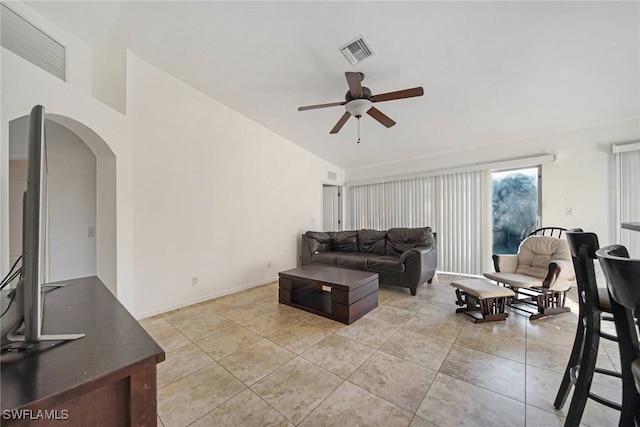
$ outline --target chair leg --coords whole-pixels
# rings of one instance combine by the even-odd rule
[[[613,300],[611,302],[619,345],[622,370],[622,407],[619,424],[620,427],[634,425],[634,420],[640,408],[640,397],[635,386],[635,382],[631,370],[631,364],[634,359],[638,358],[638,342],[635,329],[635,324],[633,315],[630,310],[625,308]]]
[[[583,316],[579,320],[572,351],[559,389],[554,402],[554,407],[557,409],[561,409],[564,405],[569,394],[571,385],[571,368],[579,364],[583,350],[585,329]]]
[[[585,408],[587,399],[589,395],[592,379],[594,374],[599,343],[599,318],[591,321],[595,325],[594,332],[587,327],[584,342],[584,348],[580,364],[578,375],[575,386],[574,394],[571,401],[565,424],[565,427],[578,427]]]
[[[557,291],[550,291],[546,290],[535,298],[537,304],[538,312],[529,317],[531,320],[535,320],[544,316],[570,312],[570,308],[565,306],[566,296],[566,291],[559,292]]]

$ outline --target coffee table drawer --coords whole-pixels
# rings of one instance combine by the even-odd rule
[[[334,288],[331,291],[332,297],[332,301],[342,304],[350,305],[358,301],[372,293],[377,292],[379,285],[378,280],[377,278],[357,288],[347,291]]]
[[[332,301],[331,306],[331,313],[335,319],[343,323],[350,324],[366,314],[378,306],[378,300],[377,287],[376,292],[372,293],[356,302],[349,305],[342,304]]]

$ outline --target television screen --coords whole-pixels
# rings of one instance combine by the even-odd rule
[[[38,105],[32,108],[29,125],[29,136],[26,201],[24,209],[23,273],[24,277],[23,304],[23,313],[25,322],[24,335],[26,341],[34,342],[39,340],[41,333],[44,303],[44,287],[46,274],[46,248],[47,201],[47,163],[44,107]]]
[[[45,285],[47,262],[47,175],[48,171],[45,126],[45,108],[37,104],[30,113],[27,159],[27,187],[23,200],[23,228],[22,273],[16,289],[11,291],[2,291],[2,349],[10,349],[13,342],[35,343],[43,340],[63,341],[81,338],[85,334],[42,335],[42,328],[44,313],[44,301],[45,289],[51,285]],[[29,347],[16,347],[21,350]]]

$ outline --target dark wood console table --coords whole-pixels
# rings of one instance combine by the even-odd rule
[[[29,351],[4,353],[0,359],[1,410],[0,423],[4,426],[14,425],[47,426],[157,426],[156,377],[156,364],[164,360],[166,354],[96,276],[65,281],[69,286],[46,292],[43,333],[85,333],[86,337],[65,343],[41,342]],[[54,420],[42,420],[44,416]],[[28,419],[17,420],[16,416]]]

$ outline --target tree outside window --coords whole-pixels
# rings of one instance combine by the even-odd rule
[[[539,187],[540,167],[496,172],[492,172],[492,205],[493,227],[493,254],[513,254],[517,253],[518,246],[529,233],[537,228],[540,221]]]

